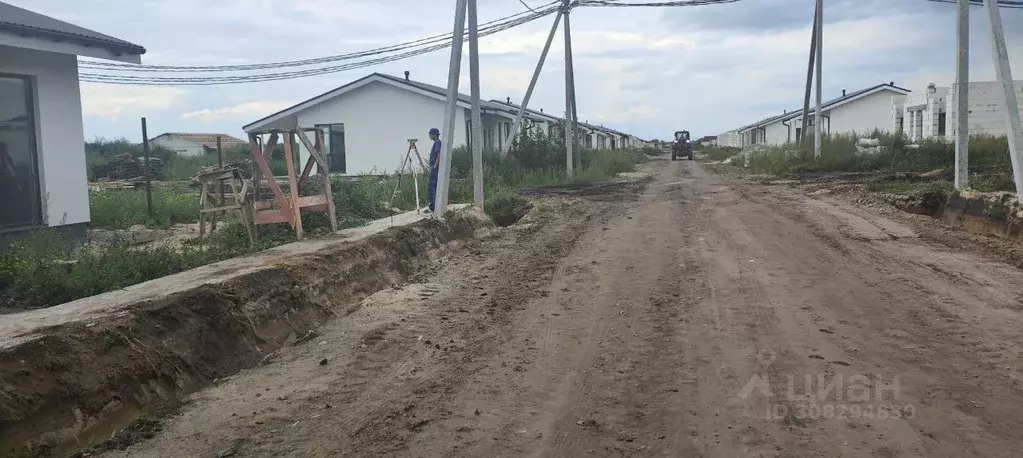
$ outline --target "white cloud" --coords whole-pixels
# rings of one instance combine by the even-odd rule
[[[179,88],[161,87],[130,86],[92,83],[81,83],[81,90],[83,114],[111,118],[116,118],[122,115],[144,114],[148,111],[159,111],[171,108],[189,91]]]
[[[180,115],[181,120],[195,119],[209,123],[219,121],[228,118],[255,117],[268,115],[293,105],[293,102],[285,101],[280,101],[276,102],[250,102],[214,109],[203,109],[187,112]]]

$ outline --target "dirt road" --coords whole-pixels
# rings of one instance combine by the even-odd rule
[[[200,393],[151,438],[110,456],[722,456],[1017,456],[1023,445],[1023,392],[1021,386],[1022,272],[993,259],[954,251],[917,237],[918,228],[882,217],[836,199],[808,197],[788,188],[760,186],[721,177],[692,162],[658,162],[654,178],[644,185],[620,186],[544,203],[532,222],[450,253],[422,275],[422,283],[373,295],[359,310],[326,324],[314,338],[276,353],[263,364]]]

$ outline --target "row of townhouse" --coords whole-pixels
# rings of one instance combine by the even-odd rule
[[[843,90],[841,96],[822,103],[821,109],[823,133],[828,134],[863,133],[877,130],[886,131],[892,130],[893,107],[903,104],[911,92],[890,82],[851,92]],[[802,109],[784,110],[783,112],[737,128],[718,135],[718,145],[742,148],[754,145],[779,145],[799,141],[802,137]],[[816,116],[816,107],[811,107],[808,117],[808,130],[814,127]]]
[[[949,139],[955,136],[958,123],[958,103],[955,92],[949,87],[939,87],[932,82],[925,91],[913,92],[888,83],[849,93],[843,92],[842,96],[822,104],[823,129],[826,134],[869,133],[875,130],[902,133],[911,141],[916,142],[927,139]],[[718,145],[742,148],[756,144],[778,145],[799,141],[801,134],[802,110],[787,111],[718,135]],[[1001,84],[995,81],[971,82],[968,88],[969,135],[1005,136],[1007,132],[1003,90]],[[1023,92],[1023,81],[1015,81],[1013,87],[1018,94]],[[816,111],[811,107],[808,126],[813,128]],[[1023,112],[1023,97],[1018,97],[1019,109]]]
[[[394,172],[407,151],[409,138],[419,138],[424,157],[429,150],[427,131],[431,128],[440,128],[444,118],[447,90],[439,86],[412,80],[407,71],[404,78],[380,73],[374,73],[243,126],[244,131],[251,134],[270,130],[303,127],[320,127],[326,131],[325,140],[332,172],[350,175],[379,174]],[[493,151],[505,151],[512,136],[513,124],[520,108],[508,99],[483,101],[481,119],[484,148]],[[593,148],[627,148],[644,146],[645,142],[636,136],[581,122],[579,126],[580,144]],[[456,147],[468,144],[471,137],[471,97],[458,93],[454,138],[446,139]],[[565,119],[529,108],[524,115],[523,126],[527,131],[535,129],[552,134],[561,134]],[[299,154],[304,162],[310,153],[299,143]]]

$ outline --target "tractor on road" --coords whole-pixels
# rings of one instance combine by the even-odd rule
[[[671,160],[676,160],[680,157],[684,157],[690,160],[694,160],[694,153],[693,146],[690,140],[690,131],[678,131],[674,133],[675,140],[672,145],[672,151]]]

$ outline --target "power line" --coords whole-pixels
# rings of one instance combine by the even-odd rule
[[[428,42],[421,40],[426,46],[420,45],[396,54],[332,66],[294,70],[282,72],[227,76],[194,76],[166,77],[93,73],[81,73],[80,80],[88,82],[145,85],[207,85],[247,83],[298,78],[345,71],[408,58],[447,48],[451,45],[450,34],[446,37]],[[494,34],[541,18],[557,11],[557,7],[537,11],[526,15],[515,15],[512,20],[493,21],[490,26],[480,28],[479,35],[484,36]],[[356,53],[364,56],[381,55],[385,52],[364,52]]]
[[[652,2],[622,2],[618,0],[579,0],[578,5],[586,7],[672,7],[699,6],[734,3],[741,0],[680,0]]]
[[[82,68],[97,69],[108,71],[133,72],[214,72],[245,71],[307,66],[353,59],[409,49],[414,47],[435,44],[446,41],[451,42],[451,33],[446,33],[383,47],[350,53],[310,59],[254,64],[224,65],[192,66],[157,65],[143,65],[124,63],[84,60],[79,63]],[[506,23],[515,21],[536,15],[545,15],[555,11],[561,2],[555,0],[536,9],[530,8],[529,12],[524,11],[497,19],[480,25],[481,32],[491,27],[498,27]]]
[[[999,0],[998,3],[1000,7],[1005,8],[1023,8],[1023,0]],[[957,3],[957,0],[925,0],[928,1],[938,3],[948,3],[953,4]],[[984,3],[983,0],[970,0],[970,4],[977,6],[983,6]]]

